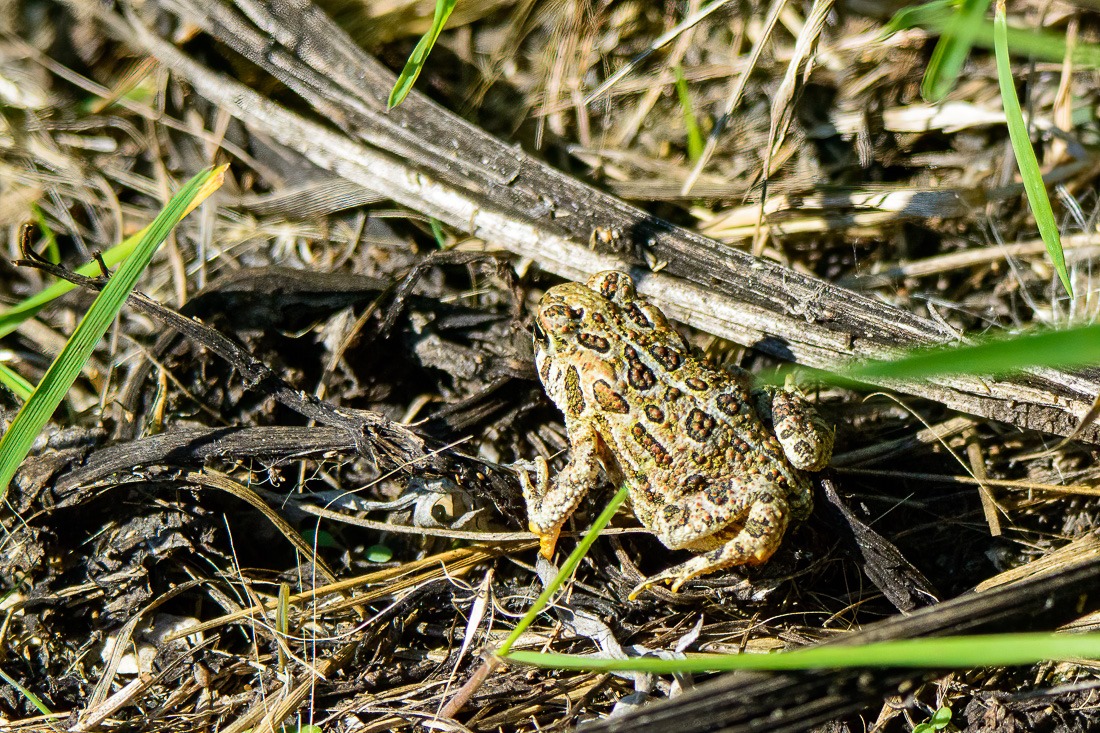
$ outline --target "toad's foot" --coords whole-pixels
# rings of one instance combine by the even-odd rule
[[[647,578],[632,589],[628,596],[628,600],[633,601],[637,599],[645,589],[664,583],[670,584],[669,590],[673,593],[677,593],[684,584],[695,577],[713,572],[718,568],[707,566],[696,569],[690,568],[692,560]]]
[[[792,385],[782,390],[772,387],[763,387],[754,391],[758,412],[769,419],[787,458],[794,467],[804,471],[818,472],[827,467],[832,455],[835,439],[835,429],[826,422],[798,390]]]
[[[541,554],[548,559],[552,558],[557,540],[562,527],[584,497],[590,487],[596,483],[599,467],[598,451],[600,440],[593,425],[584,425],[571,433],[572,453],[569,462],[558,474],[553,482],[549,482],[547,461],[541,457],[536,459],[536,481],[533,485],[524,470],[518,472],[524,499],[528,509],[529,529],[539,536]]]
[[[537,535],[539,539],[540,552],[547,560],[552,559],[562,524],[551,522],[545,526],[534,520],[536,515],[535,507],[541,508],[543,497],[547,494],[549,485],[548,466],[546,459],[540,456],[532,462],[518,462],[512,465],[521,485],[523,495],[529,508],[529,512],[532,517],[528,524],[529,531]],[[529,471],[533,466],[536,476],[535,482],[531,481]]]
[[[633,601],[647,588],[669,582],[671,593],[677,593],[683,584],[696,577],[714,572],[725,567],[747,564],[737,561],[716,565],[704,562],[699,562],[720,551],[715,551],[704,556],[700,556],[662,572],[647,578],[629,593],[628,600]]]
[[[658,585],[664,582],[673,581],[670,591],[677,593],[684,580],[678,580],[667,571],[648,578],[631,590],[628,596],[628,601],[635,601],[645,589],[651,586]]]

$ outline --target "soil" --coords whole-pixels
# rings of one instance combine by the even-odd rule
[[[552,563],[538,557],[514,469],[541,456],[557,471],[569,453],[561,415],[542,391],[532,364],[531,311],[547,287],[610,265],[633,272],[711,362],[768,374],[785,362],[822,369],[920,346],[1093,321],[1092,263],[1097,257],[1096,12],[1068,3],[1013,2],[1008,22],[1064,49],[1015,52],[1012,70],[1061,233],[1074,296],[1067,295],[1037,230],[1009,143],[992,49],[982,34],[941,104],[921,96],[942,26],[892,27],[893,3],[722,3],[691,25],[702,2],[458,2],[407,101],[387,114],[385,95],[424,31],[435,3],[66,2],[19,0],[0,9],[0,307],[16,305],[144,228],[192,174],[228,163],[220,190],[175,228],[16,475],[0,512],[0,730],[329,731],[744,730],[909,731],[946,707],[952,731],[1084,731],[1100,729],[1097,664],[1084,660],[972,669],[841,671],[726,676],[556,671],[492,662],[492,655],[614,492],[604,477],[571,519]],[[681,561],[623,510],[515,649],[621,657],[699,652],[761,653],[812,645],[982,632],[1093,630],[1098,603],[1097,429],[1088,413],[1100,372],[1049,370],[1014,376],[885,382],[861,391],[794,373],[838,436],[833,466],[816,478],[815,510],[766,565],[698,578],[675,595],[660,587],[626,600],[637,581]],[[0,364],[36,385],[104,283],[96,277],[10,329],[0,310]],[[0,387],[0,424],[9,425],[24,400]]]

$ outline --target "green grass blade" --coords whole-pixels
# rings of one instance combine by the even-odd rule
[[[535,619],[538,613],[542,610],[565,581],[575,570],[592,545],[602,529],[606,526],[627,497],[627,489],[623,485],[594,522],[592,526],[569,556],[554,579],[542,592],[498,649],[496,653],[501,656],[506,655],[516,641]]]
[[[688,157],[693,162],[697,162],[701,156],[704,148],[704,141],[694,112],[685,77],[681,66],[677,64],[674,68],[675,78],[675,87],[682,113],[686,133]]]
[[[53,714],[52,712],[38,696],[23,686],[16,680],[0,669],[0,679],[20,693],[26,699],[43,715],[49,716]]]
[[[21,323],[35,315],[57,298],[74,289],[76,286],[66,281],[60,281],[52,284],[38,293],[5,310],[0,311],[0,338],[14,332]],[[114,267],[127,257],[149,229],[146,228],[103,253],[102,258],[108,267]],[[97,262],[91,262],[76,269],[77,273],[90,277],[95,277],[101,273]]]
[[[1062,63],[1067,55],[1067,45],[1065,36],[1039,29],[1024,29],[1008,27],[1007,32],[1008,45],[1012,53],[1020,57]],[[1071,60],[1075,66],[1086,66],[1092,68],[1100,68],[1100,45],[1086,43],[1077,43],[1069,52]],[[985,48],[994,48],[993,26],[986,24],[977,42]]]
[[[505,656],[508,661],[548,668],[597,671],[638,671],[658,674],[715,672],[739,670],[782,671],[863,667],[890,667],[943,669],[1027,665],[1049,660],[1100,659],[1100,633],[1071,634],[1023,633],[1015,634],[965,636],[902,640],[869,644],[861,646],[825,645],[770,654],[692,654],[683,659],[636,658],[632,659],[608,659],[582,655],[548,654],[518,651]]]
[[[447,249],[447,238],[442,223],[437,219],[430,216],[429,221],[431,230],[439,248],[439,249],[443,250]]]
[[[46,240],[46,250],[45,257],[51,262],[55,264],[60,263],[60,251],[56,237],[49,225],[46,219],[45,214],[37,204],[31,204],[31,210],[32,218]]]
[[[1067,53],[1067,46],[1064,34],[1038,29],[1024,29],[1007,27],[1008,46],[1015,56],[1058,63],[1063,62]],[[885,27],[884,35],[913,28],[921,28],[933,33],[946,31],[954,17],[949,9],[954,3],[949,0],[945,2],[935,2],[899,11]],[[1086,66],[1090,68],[1100,68],[1100,45],[1078,42],[1069,53],[1074,66]],[[993,21],[983,19],[973,40],[973,45],[987,49],[994,49]]]
[[[1016,93],[1011,68],[1008,48],[1007,25],[1003,0],[998,0],[994,20],[994,42],[998,79],[1011,142],[1020,171],[1025,191],[1040,233],[1056,271],[1067,293],[1073,298],[1073,291],[1066,267],[1058,230],[1039,166]]]
[[[0,310],[0,338],[14,332],[21,323],[35,315],[55,299],[73,290],[76,286],[66,281],[60,281],[52,284],[38,293],[9,308]],[[147,235],[151,224],[103,253],[101,257],[107,267],[114,267],[126,259],[134,250],[137,245]],[[101,273],[98,263],[91,262],[76,269],[76,273],[93,278]],[[184,214],[189,213],[205,199],[205,195],[195,199]]]
[[[835,372],[812,371],[814,381],[857,389],[864,385],[882,380],[918,380],[955,374],[1002,375],[1037,367],[1066,368],[1100,366],[1100,323],[1057,331],[1041,331],[988,339],[971,345],[939,347],[915,351],[895,360],[873,361]],[[793,367],[782,367],[768,376],[761,375],[759,381],[781,387],[797,369]],[[803,367],[797,367],[798,372],[808,371]]]
[[[896,379],[925,379],[931,377],[954,374],[999,375],[1034,367],[1059,367],[1066,368],[1100,365],[1100,325],[1094,324],[1060,331],[1048,331],[988,340],[974,345],[939,348],[916,352],[898,360],[872,362],[844,371],[842,376],[857,380]]]
[[[387,103],[387,108],[392,109],[403,101],[411,90],[440,34],[453,10],[457,0],[437,0],[431,27],[419,41],[396,80]]]
[[[921,28],[931,30],[940,30],[946,27],[955,16],[954,8],[956,4],[955,0],[933,0],[923,4],[902,8],[896,12],[889,22],[883,28],[884,35],[888,36],[901,31],[916,28]]]
[[[34,389],[33,385],[5,364],[0,363],[0,383],[2,383],[9,389],[21,400],[25,402],[30,396]]]
[[[201,172],[184,185],[150,226],[132,254],[109,280],[46,373],[0,440],[0,500],[5,495],[11,479],[30,448],[35,438],[46,424],[112,322],[161,243],[186,214],[192,201],[208,195],[220,185],[225,167]]]
[[[937,44],[927,68],[921,87],[922,96],[928,101],[937,102],[943,99],[953,88],[982,26],[984,16],[991,0],[964,0],[962,5],[945,28]]]

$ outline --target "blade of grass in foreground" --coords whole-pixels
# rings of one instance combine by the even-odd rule
[[[549,668],[600,671],[636,671],[660,674],[746,670],[784,671],[828,668],[879,667],[928,668],[934,669],[1026,665],[1048,660],[1100,659],[1100,633],[1073,634],[1028,633],[1022,634],[982,635],[902,640],[856,646],[826,645],[769,654],[692,654],[683,659],[640,658],[623,660],[579,655],[550,654],[517,651],[504,656],[508,661]]]
[[[953,88],[982,26],[984,16],[991,0],[964,0],[962,6],[956,11],[939,39],[927,68],[921,87],[922,97],[931,102],[941,101]]]
[[[956,374],[985,375],[1002,375],[1037,367],[1062,368],[1100,366],[1100,323],[1058,331],[1044,331],[991,338],[971,345],[940,347],[914,351],[898,359],[869,362],[834,372],[812,370],[814,381],[854,388],[885,379],[916,380]],[[799,370],[805,371],[805,367],[782,367],[767,375],[760,375],[759,380],[780,387]]]
[[[74,289],[76,286],[66,281],[58,281],[32,296],[9,308],[0,310],[0,338],[12,333],[21,323],[35,315],[55,299]],[[101,254],[101,258],[107,267],[113,267],[125,260],[148,233],[152,225],[152,223]],[[91,262],[76,269],[76,273],[89,277],[94,277],[100,274],[99,263]],[[184,213],[184,217],[203,202],[209,191],[195,198]]]
[[[535,619],[538,613],[542,610],[565,581],[574,571],[588,551],[602,529],[606,526],[627,497],[627,489],[623,485],[595,521],[562,566],[555,578],[542,592],[495,653],[502,656],[507,654],[515,642]]]
[[[58,406],[97,344],[107,330],[159,246],[187,212],[192,202],[208,196],[222,184],[224,167],[209,169],[193,177],[172,199],[150,226],[134,252],[108,281],[55,360],[0,440],[0,501],[4,497],[11,479],[37,436]]]
[[[1040,233],[1056,271],[1067,293],[1073,298],[1073,289],[1067,272],[1058,229],[1027,128],[1015,90],[1015,81],[1012,75],[1008,46],[1006,17],[1004,0],[997,0],[994,19],[994,45],[998,79],[1011,142],[1020,171],[1025,191]]]
[[[902,359],[867,363],[841,373],[842,377],[858,380],[882,378],[893,379],[919,379],[952,374],[999,375],[1034,367],[1061,367],[1065,368],[1100,365],[1100,325],[1095,324],[1061,331],[1048,331],[996,339],[972,345],[932,349],[913,353]]]
[[[431,27],[419,41],[396,80],[387,103],[387,109],[392,109],[403,101],[411,90],[440,34],[443,30],[458,0],[437,0]]]
[[[21,324],[34,316],[54,300],[74,289],[76,285],[60,279],[41,291],[6,309],[0,309],[0,339],[18,329]],[[116,266],[129,256],[151,227],[147,226],[106,251],[100,257],[108,268]],[[10,367],[0,363],[0,383],[7,387],[22,401],[26,401],[33,391],[33,386]],[[56,241],[45,220],[38,212],[33,212],[33,217],[38,226],[46,235],[48,253],[57,250]],[[92,278],[100,274],[99,264],[93,261],[77,268],[76,273]],[[205,196],[201,196],[190,204],[185,216],[202,202]],[[59,258],[51,255],[47,258],[52,262],[58,262]]]

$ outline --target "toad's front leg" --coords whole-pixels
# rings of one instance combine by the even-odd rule
[[[524,498],[527,505],[530,530],[540,537],[540,553],[548,559],[552,557],[561,528],[566,521],[598,478],[600,437],[591,425],[583,425],[569,432],[571,440],[571,454],[567,465],[557,474],[552,482],[548,481],[546,470],[539,470],[536,485],[532,485],[525,471],[519,473]]]

